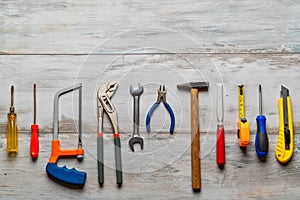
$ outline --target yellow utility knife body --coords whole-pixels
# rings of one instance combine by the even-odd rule
[[[245,119],[245,115],[244,96],[244,85],[238,85],[238,95],[239,111],[238,128],[237,135],[239,139],[239,146],[244,150],[250,143],[250,129],[249,124],[246,118]]]
[[[279,115],[279,120],[280,122],[278,136],[278,141],[276,147],[275,154],[277,159],[280,163],[285,164],[289,162],[293,155],[294,147],[294,139],[293,126],[292,113],[292,109],[291,100],[289,94],[289,90],[283,86],[281,86],[281,96],[278,101]]]

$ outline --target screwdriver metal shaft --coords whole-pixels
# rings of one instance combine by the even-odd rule
[[[33,85],[34,103],[34,120],[33,120],[34,122],[31,126],[31,133],[30,150],[30,154],[33,160],[37,159],[39,150],[39,144],[38,133],[39,127],[37,123],[36,125],[36,84]]]

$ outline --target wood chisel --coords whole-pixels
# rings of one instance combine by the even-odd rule
[[[30,154],[33,160],[37,159],[39,151],[39,144],[38,133],[39,127],[37,123],[36,122],[36,85],[35,83],[33,87],[34,101],[34,122],[31,126],[31,133],[30,150]]]
[[[218,120],[217,129],[217,133],[216,152],[216,162],[220,168],[224,168],[225,162],[225,143],[224,126],[223,122],[224,116],[224,109],[223,84],[218,84],[217,87],[217,122]]]
[[[18,151],[18,132],[16,120],[17,120],[17,114],[13,111],[15,111],[14,104],[14,87],[12,84],[11,89],[11,102],[10,111],[7,116],[8,116],[7,131],[7,136],[6,134],[7,140],[7,152],[12,153],[17,153]]]
[[[244,85],[238,85],[238,97],[239,111],[238,128],[237,135],[239,139],[239,143],[241,150],[245,151],[247,146],[250,144],[250,129],[249,124],[246,118],[245,117],[244,97]]]
[[[262,89],[260,84],[259,87],[259,114],[256,118],[257,126],[257,130],[255,142],[256,152],[259,158],[264,162],[268,153],[269,145],[268,136],[266,130],[266,118],[262,113]]]
[[[278,136],[278,141],[276,147],[275,154],[277,159],[280,163],[284,164],[288,163],[291,159],[293,155],[294,147],[294,137],[293,128],[292,109],[291,100],[290,98],[289,91],[286,87],[282,86],[281,87],[281,96],[278,101],[279,115],[279,120],[280,122]]]

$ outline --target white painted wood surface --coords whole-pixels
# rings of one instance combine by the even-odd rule
[[[87,180],[83,190],[75,190],[64,187],[54,182],[47,177],[45,167],[50,155],[52,135],[48,134],[44,135],[40,138],[41,146],[40,156],[36,162],[32,162],[29,156],[29,143],[30,137],[23,134],[20,138],[20,151],[16,158],[9,158],[2,147],[0,153],[1,161],[0,186],[1,195],[0,199],[72,199],[76,198],[95,199],[186,199],[197,199],[201,198],[210,199],[298,199],[300,186],[299,177],[299,138],[296,134],[295,141],[296,147],[293,159],[287,166],[281,166],[276,160],[274,153],[277,135],[270,133],[270,155],[264,164],[257,159],[253,141],[248,148],[247,154],[243,154],[240,150],[236,141],[236,134],[226,133],[226,166],[224,170],[220,170],[215,163],[215,134],[201,134],[201,146],[202,190],[200,194],[193,193],[191,189],[190,152],[190,134],[176,134],[172,136],[165,134],[151,134],[141,133],[145,141],[145,148],[143,152],[139,151],[134,153],[130,152],[128,145],[128,136],[121,134],[124,177],[122,189],[117,188],[115,177],[112,134],[105,134],[105,183],[102,189],[98,186],[96,156],[96,134],[85,134],[83,140],[85,151],[85,158],[81,164],[75,159],[60,160],[59,166],[67,165],[69,168],[74,167],[79,170],[87,172]],[[71,134],[65,134],[60,137],[63,148],[74,148],[78,136]]]
[[[145,117],[151,105],[156,101],[158,84],[165,84],[168,90],[167,99],[175,112],[176,120],[176,131],[190,131],[190,96],[188,92],[177,90],[176,84],[191,81],[208,81],[210,85],[209,92],[199,93],[200,117],[201,131],[215,132],[216,116],[215,108],[216,102],[216,85],[219,81],[224,83],[225,93],[225,126],[227,130],[235,130],[238,113],[237,108],[237,84],[244,83],[246,94],[246,115],[249,119],[252,131],[256,129],[255,120],[258,110],[258,84],[261,83],[263,88],[264,112],[268,119],[268,129],[277,130],[279,121],[277,101],[280,95],[280,87],[282,83],[290,89],[294,115],[294,124],[298,129],[300,120],[299,107],[300,90],[299,83],[300,66],[299,64],[300,58],[298,54],[273,55],[259,54],[244,54],[230,55],[226,54],[210,55],[195,54],[165,55],[156,54],[150,55],[103,56],[98,55],[88,56],[1,56],[0,59],[1,79],[0,91],[3,95],[0,105],[2,115],[1,122],[3,132],[7,120],[5,116],[9,109],[10,97],[10,84],[15,84],[15,105],[18,116],[19,128],[21,132],[28,132],[33,119],[33,101],[32,84],[37,83],[38,112],[37,119],[42,132],[51,132],[53,120],[53,98],[55,93],[62,88],[78,82],[83,83],[83,114],[84,132],[96,133],[97,118],[96,93],[101,84],[111,81],[119,81],[119,87],[112,99],[117,108],[119,120],[120,132],[132,133],[132,97],[129,93],[130,84],[136,87],[139,82],[145,86],[144,93],[141,97],[141,129],[145,131]],[[62,96],[61,107],[61,131],[74,132],[73,119],[77,120],[77,95]],[[154,131],[168,131],[170,121],[169,116],[164,107],[160,106],[154,113],[151,125]]]
[[[296,0],[236,1],[174,1],[103,1],[39,0],[15,2],[0,0],[0,167],[0,199],[72,199],[76,198],[95,199],[200,199],[299,199],[299,152],[300,108],[300,54],[300,25],[299,16],[300,2]],[[83,143],[86,151],[84,162],[78,163],[74,159],[62,160],[59,164],[77,168],[88,173],[86,185],[82,191],[65,188],[51,181],[46,175],[45,167],[51,151],[53,107],[53,97],[58,90],[79,82],[83,83]],[[121,135],[124,177],[124,183],[121,189],[116,188],[111,128],[105,117],[105,187],[100,189],[97,182],[96,151],[97,114],[96,105],[96,90],[104,83],[115,80],[119,82],[119,87],[112,99],[117,108]],[[190,96],[188,92],[178,91],[175,84],[191,81],[205,81],[210,82],[209,92],[199,93],[201,141],[202,182],[203,188],[201,194],[194,194],[191,189],[190,164]],[[292,162],[282,167],[276,160],[273,152],[277,141],[278,117],[277,101],[282,83],[290,89],[293,109],[295,133],[295,152]],[[224,170],[220,172],[215,163],[215,134],[216,126],[215,101],[216,85],[223,81],[225,90],[225,117],[227,164]],[[76,148],[76,127],[77,111],[77,94],[61,97],[60,116],[60,129],[62,144],[64,148]],[[140,81],[146,88],[141,98],[141,131],[145,141],[145,148],[144,152],[130,153],[127,142],[132,132],[132,98],[129,93],[129,85],[137,86]],[[253,142],[256,129],[255,118],[258,113],[258,84],[262,84],[263,89],[264,113],[267,117],[267,128],[270,139],[270,154],[266,163],[262,163],[257,159]],[[235,132],[237,116],[237,86],[240,82],[246,85],[246,114],[251,126],[251,144],[246,155],[242,154],[238,146]],[[19,134],[19,152],[16,158],[8,158],[5,148],[6,115],[9,109],[11,84],[15,84],[15,105],[18,116]],[[156,99],[158,84],[166,84],[168,90],[167,99],[175,113],[176,121],[174,137],[168,134],[170,118],[162,105],[154,112],[151,124],[152,134],[145,133],[145,115]],[[38,112],[37,121],[40,126],[40,157],[36,162],[32,162],[29,155],[30,127],[33,117],[32,84],[37,83]]]
[[[35,0],[31,1],[23,0],[18,2],[0,1],[0,37],[5,39],[0,40],[1,52],[5,54],[68,54],[72,53],[85,54],[96,53],[105,54],[131,52],[175,52],[179,53],[198,52],[299,52],[300,47],[299,16],[300,3],[296,0],[289,0],[281,1],[277,0],[227,1],[214,0],[210,1],[198,1],[192,0],[183,2],[178,0],[158,1],[125,0],[121,1],[99,1],[87,0],[83,2],[78,0]]]

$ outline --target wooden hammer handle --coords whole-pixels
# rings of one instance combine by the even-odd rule
[[[199,121],[198,100],[198,89],[192,87],[191,92],[191,142],[191,152],[192,172],[192,189],[196,192],[200,192],[201,188],[201,178],[200,157],[200,140]]]

